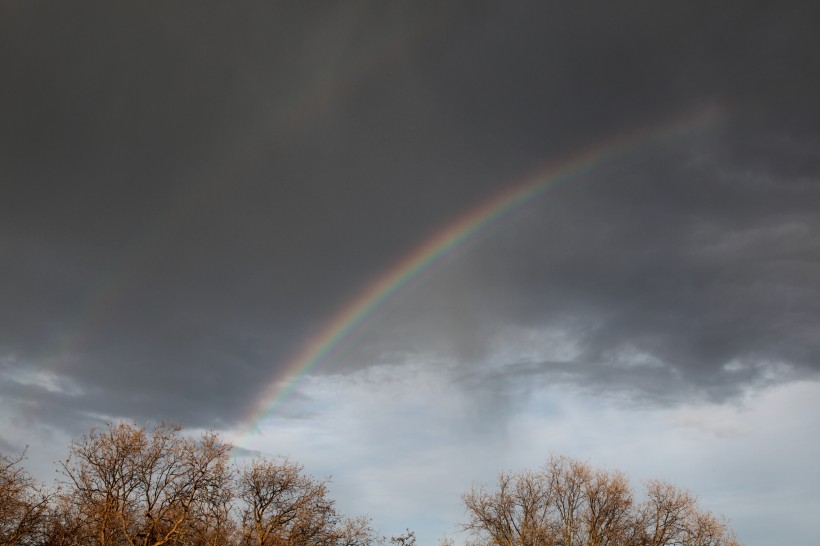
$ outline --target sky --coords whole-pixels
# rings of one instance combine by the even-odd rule
[[[387,536],[411,527],[425,546],[445,535],[463,543],[461,494],[475,484],[492,484],[499,470],[537,468],[553,453],[628,473],[637,489],[650,477],[668,480],[697,494],[704,508],[726,515],[744,545],[813,544],[820,531],[820,178],[820,4],[809,2],[249,2],[39,2],[3,0],[0,8],[0,451],[14,454],[28,445],[29,468],[48,482],[70,439],[107,420],[178,421],[192,431],[212,428],[237,445],[238,458],[254,452],[292,457],[314,476],[333,475],[332,495],[346,514],[367,514]]]

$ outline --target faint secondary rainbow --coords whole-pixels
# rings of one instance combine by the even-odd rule
[[[695,114],[606,139],[563,160],[543,167],[523,179],[505,186],[503,190],[469,210],[417,246],[374,279],[334,315],[323,326],[287,363],[282,373],[267,386],[246,418],[240,432],[244,438],[258,428],[259,422],[281,405],[303,378],[322,363],[330,353],[368,317],[421,272],[427,269],[480,232],[522,206],[543,194],[546,190],[595,168],[605,161],[641,145],[688,133],[693,130],[711,123],[719,117],[720,110],[713,108]]]

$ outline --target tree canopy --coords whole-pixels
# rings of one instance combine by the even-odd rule
[[[476,487],[462,496],[469,518],[464,527],[472,535],[474,546],[737,546],[738,542],[725,520],[699,508],[696,498],[688,492],[661,481],[648,481],[640,501],[623,474],[594,468],[582,461],[563,456],[552,456],[540,470],[515,473],[502,472],[498,477],[496,489],[491,491],[483,487]]]
[[[411,546],[417,544],[413,530],[390,538],[380,537],[367,517],[349,517],[339,512],[328,491],[328,479],[314,479],[297,463],[287,459],[258,457],[246,462],[233,462],[230,445],[213,432],[193,438],[182,434],[181,426],[165,423],[149,428],[123,422],[92,429],[69,445],[67,459],[60,464],[60,479],[51,489],[38,484],[21,466],[25,453],[14,456],[0,455],[0,546],[368,546],[380,544]],[[693,495],[666,482],[650,481],[639,498],[622,473],[597,469],[577,459],[553,455],[539,471],[501,472],[494,490],[478,485],[462,496],[468,519],[461,526],[468,536],[467,544],[475,546],[738,546],[726,520],[701,509]],[[452,538],[444,538],[441,545],[454,545]]]

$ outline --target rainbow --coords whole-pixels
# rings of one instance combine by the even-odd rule
[[[687,133],[714,122],[722,112],[716,108],[711,108],[697,113],[627,133],[621,133],[583,150],[562,161],[544,166],[525,178],[506,186],[503,190],[464,213],[417,246],[370,282],[351,300],[331,317],[286,364],[283,373],[266,387],[242,422],[247,424],[240,429],[244,438],[259,428],[259,423],[267,416],[279,408],[305,376],[322,364],[333,350],[365,321],[371,314],[416,277],[476,235],[522,206],[544,194],[548,189],[592,170],[611,158],[623,154],[639,145],[659,141]]]

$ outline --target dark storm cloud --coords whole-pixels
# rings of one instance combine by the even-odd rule
[[[626,343],[654,355],[694,386],[726,382],[722,367],[737,359],[748,361],[738,383],[781,361],[802,370],[817,370],[818,204],[820,51],[812,24],[818,9],[808,5],[663,5],[503,6],[466,4],[419,8],[379,3],[332,7],[247,4],[229,9],[221,4],[78,3],[58,6],[6,2],[0,22],[2,194],[0,198],[0,357],[12,356],[16,368],[67,375],[82,395],[51,394],[40,401],[87,413],[167,417],[201,425],[231,423],[247,408],[261,387],[321,323],[369,280],[459,213],[540,165],[616,132],[679,115],[705,105],[722,104],[732,111],[722,125],[677,145],[642,150],[603,178],[552,193],[547,200],[441,275],[447,296],[425,310],[423,298],[409,304],[387,342],[417,350],[448,337],[459,360],[482,359],[485,334],[508,322],[538,326],[575,320],[583,363],[605,363]],[[354,350],[346,357],[361,366],[368,363]]]
[[[515,373],[518,355],[532,352],[526,341],[499,354],[499,332],[533,329],[559,333],[570,343],[574,365],[527,367],[527,374],[597,388],[629,389],[656,400],[676,401],[696,393],[714,400],[726,400],[748,387],[818,375],[820,293],[818,289],[820,184],[810,176],[745,170],[716,151],[694,153],[690,146],[701,142],[693,136],[668,149],[621,160],[548,193],[524,215],[512,219],[471,254],[440,273],[426,297],[418,297],[415,313],[427,319],[413,325],[396,309],[395,326],[387,335],[376,328],[370,339],[404,340],[405,350],[423,353],[432,346],[465,362],[508,361],[493,376],[506,385],[504,378]]]

